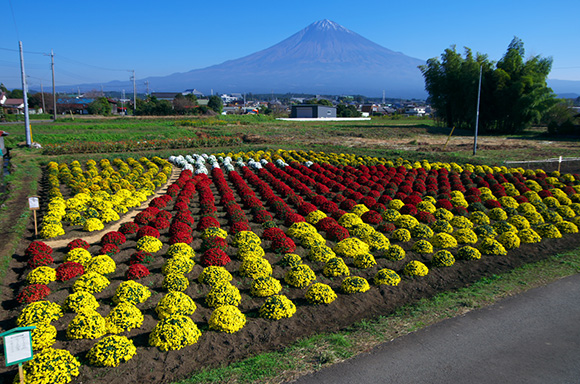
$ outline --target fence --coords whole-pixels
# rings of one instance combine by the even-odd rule
[[[507,167],[516,167],[531,168],[535,169],[539,168],[548,172],[555,171],[559,171],[563,173],[580,173],[580,157],[570,157],[566,158],[561,156],[560,157],[540,160],[512,161],[504,161],[504,165]]]

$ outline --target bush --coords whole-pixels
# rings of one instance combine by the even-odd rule
[[[507,255],[507,252],[503,245],[496,240],[492,238],[484,238],[480,244],[478,248],[482,254],[493,255],[503,256]]]
[[[95,272],[104,275],[109,274],[115,272],[116,268],[116,264],[112,258],[106,255],[100,255],[91,259],[87,264],[86,271],[89,272]]]
[[[117,289],[113,298],[113,302],[116,303],[127,302],[136,305],[145,302],[151,295],[149,288],[139,283],[132,280],[128,280],[121,283]]]
[[[406,255],[404,250],[401,246],[397,245],[391,245],[386,251],[384,254],[385,257],[390,260],[395,261],[401,260],[405,258],[405,254]]]
[[[357,268],[364,269],[370,268],[376,265],[377,264],[373,255],[369,253],[365,253],[365,254],[356,255],[354,258],[354,264]]]
[[[56,341],[57,331],[55,327],[49,324],[38,324],[34,330],[31,333],[32,344],[33,350],[38,351],[51,347]]]
[[[425,276],[428,274],[429,270],[423,263],[416,260],[413,260],[406,264],[404,268],[403,273],[410,276]]]
[[[234,286],[228,282],[229,283],[220,284],[213,286],[206,296],[205,300],[208,306],[215,308],[223,306],[231,305],[235,306],[239,305],[241,300],[241,296],[238,288]]]
[[[195,302],[187,295],[182,292],[174,291],[166,294],[159,302],[155,308],[156,313],[161,320],[172,315],[177,315],[188,316],[193,314],[197,308]]]
[[[209,266],[224,266],[228,264],[231,260],[227,254],[222,250],[218,248],[211,248],[204,252],[201,257],[201,264],[206,267]]]
[[[308,265],[304,264],[299,264],[301,265],[291,267],[291,269],[286,273],[285,278],[286,283],[292,286],[299,288],[305,288],[310,285],[313,280],[316,280],[316,275]]]
[[[399,275],[395,271],[385,268],[378,271],[374,278],[374,285],[383,285],[396,286],[400,283],[401,279]]]
[[[102,339],[93,346],[89,351],[86,356],[90,364],[97,366],[116,367],[121,363],[130,360],[136,353],[136,348],[131,340],[124,336],[111,335]]]
[[[260,307],[259,312],[260,317],[272,320],[278,320],[284,318],[288,318],[292,316],[296,311],[296,307],[292,301],[283,295],[275,295],[267,298],[264,304]]]
[[[348,267],[342,258],[335,257],[328,260],[323,269],[323,273],[326,277],[349,276],[350,272]]]
[[[209,328],[219,332],[234,333],[242,329],[246,322],[246,317],[236,306],[230,305],[226,305],[215,309],[210,318],[209,323]]]
[[[251,295],[261,297],[266,297],[278,294],[282,288],[280,281],[270,276],[265,276],[256,278],[252,283],[251,290]]]
[[[333,302],[337,297],[336,293],[332,289],[330,286],[322,283],[315,283],[310,286],[306,292],[305,296],[309,303],[316,305],[321,304],[329,304]]]
[[[73,285],[73,292],[81,291],[85,291],[89,293],[98,293],[102,291],[109,286],[110,282],[107,278],[96,272],[88,272],[78,278]]]
[[[106,334],[107,332],[107,328],[105,320],[99,313],[94,310],[83,310],[77,314],[69,324],[67,328],[66,335],[68,339],[97,339]]]
[[[195,323],[188,317],[175,314],[176,315],[171,315],[159,321],[149,336],[149,345],[156,347],[163,351],[178,350],[182,348],[196,343],[201,335],[201,333]]]
[[[447,267],[451,266],[455,263],[455,259],[452,253],[446,250],[440,250],[434,254],[432,259],[431,262],[433,266],[438,267]]]
[[[481,254],[479,250],[470,246],[465,246],[461,248],[458,251],[457,255],[459,259],[466,260],[477,260],[481,259]]]
[[[170,259],[165,262],[162,268],[162,273],[163,275],[179,273],[184,274],[191,272],[195,264],[193,260],[189,258],[185,257],[175,257]]]
[[[189,281],[187,277],[183,274],[179,273],[173,273],[171,274],[167,274],[164,279],[162,284],[162,288],[170,292],[182,292],[187,289],[189,285]]]
[[[66,261],[59,265],[56,269],[56,279],[59,281],[67,281],[77,276],[83,275],[85,272],[83,265],[76,262],[72,262]]]
[[[120,333],[128,331],[132,329],[141,327],[144,320],[144,317],[140,310],[133,304],[126,302],[121,302],[112,309],[105,319],[107,329],[109,333]]]
[[[369,291],[370,287],[366,279],[358,276],[353,276],[351,277],[347,277],[342,281],[341,286],[341,290],[345,293],[351,294],[354,293],[364,292]]]
[[[43,299],[51,293],[50,288],[45,284],[32,284],[25,287],[19,294],[16,299],[18,303],[23,304],[28,304],[34,302],[39,301]]]
[[[69,295],[65,301],[64,305],[65,309],[78,313],[84,310],[94,310],[100,306],[94,295],[90,293],[83,291],[79,291],[73,293]]]
[[[62,308],[57,304],[44,300],[42,301],[38,301],[28,304],[21,312],[16,321],[17,326],[21,327],[37,325],[38,324],[47,324],[54,320],[56,320],[63,316]]]
[[[26,383],[42,384],[40,383],[63,384],[71,382],[75,376],[79,376],[79,371],[80,363],[71,353],[66,350],[47,348],[35,354],[33,358],[29,363],[23,365],[23,372]]]
[[[272,275],[272,267],[266,258],[258,257],[256,258],[248,258],[244,259],[240,267],[239,271],[241,276],[251,277],[249,278],[255,279],[259,277],[264,277]]]

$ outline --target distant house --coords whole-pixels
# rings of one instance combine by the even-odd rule
[[[370,114],[371,115],[378,112],[379,110],[379,106],[376,104],[363,104],[361,108],[361,112]]]
[[[426,108],[425,106],[407,106],[405,109],[405,114],[412,116],[423,116],[427,115]]]
[[[13,99],[7,98],[3,95],[4,97],[2,98],[3,102],[1,104],[6,113],[15,114],[22,114],[24,110],[24,99]]]
[[[290,118],[336,118],[336,107],[331,107],[322,105],[314,104],[303,104],[301,105],[293,105],[291,111]]]
[[[227,104],[235,101],[239,99],[238,97],[231,95],[223,94],[220,96],[224,104]]]
[[[185,96],[192,94],[198,98],[203,97],[204,95],[203,93],[195,89],[188,89],[181,93]]]

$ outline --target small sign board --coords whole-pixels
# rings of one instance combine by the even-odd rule
[[[28,327],[19,327],[0,334],[0,337],[3,337],[6,366],[9,366],[22,363],[31,360],[33,357],[33,353],[31,335],[31,331],[35,329],[35,326],[30,326]]]
[[[29,207],[31,210],[36,210],[40,209],[39,197],[37,196],[28,197]]]

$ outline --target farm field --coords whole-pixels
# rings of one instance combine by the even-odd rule
[[[479,156],[470,157],[469,136],[452,137],[444,150],[448,130],[434,127],[429,120],[406,125],[396,121],[374,121],[357,124],[302,124],[241,118],[237,120],[187,121],[113,122],[76,121],[34,126],[36,141],[47,134],[47,144],[61,145],[67,153],[40,153],[25,149],[13,149],[13,192],[21,191],[24,200],[9,196],[7,204],[23,204],[29,192],[41,195],[41,242],[29,247],[34,238],[28,211],[3,208],[0,214],[2,236],[10,240],[1,247],[5,268],[2,290],[2,329],[14,327],[26,303],[46,300],[63,306],[50,323],[56,332],[54,348],[65,350],[80,360],[79,374],[72,379],[79,382],[170,382],[186,378],[194,372],[232,362],[266,351],[277,351],[303,338],[325,332],[336,332],[360,321],[385,316],[406,305],[447,292],[578,247],[580,236],[577,231],[580,204],[578,167],[558,173],[501,167],[503,161],[577,154],[578,142],[556,142],[537,137],[538,131],[515,137],[482,137]],[[86,354],[106,333],[128,337],[137,353],[125,352],[129,360],[114,367],[99,368],[96,353]],[[90,292],[99,306],[88,315],[70,303],[73,292]],[[107,154],[87,145],[65,146],[74,136],[84,143],[115,140],[128,142],[121,153],[112,143]],[[166,297],[178,296],[181,291],[195,303],[185,313],[158,304]],[[164,334],[158,325],[172,316],[184,322],[181,329],[191,329],[191,334]],[[180,139],[185,134],[202,140],[144,148],[133,142]],[[125,298],[121,287],[132,285],[138,297]],[[14,146],[23,139],[17,129],[11,137]],[[25,291],[33,284],[45,285],[48,290]],[[80,324],[83,317],[93,322],[89,331]],[[2,368],[1,377],[9,380],[13,372]],[[21,318],[20,324],[33,324],[35,320]],[[215,315],[226,303],[222,318]],[[168,136],[157,133],[167,128]]]

